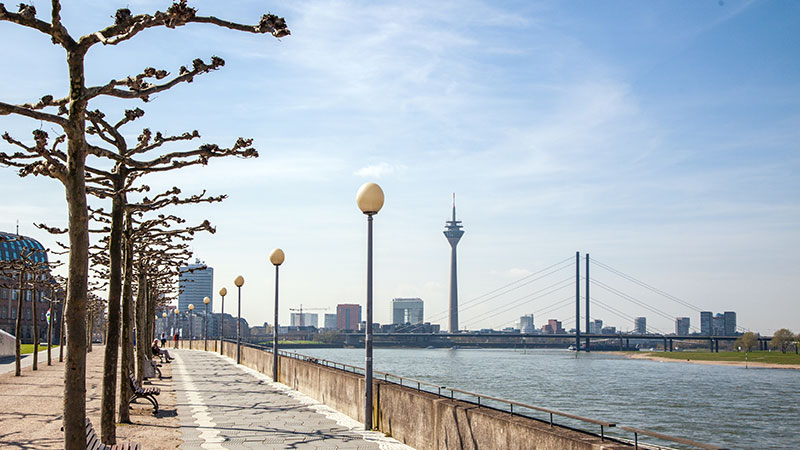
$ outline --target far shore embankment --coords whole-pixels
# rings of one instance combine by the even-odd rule
[[[694,359],[692,352],[680,352],[681,357],[669,357],[659,356],[659,352],[607,352],[610,354],[623,355],[632,359],[642,359],[663,362],[669,362],[684,363],[713,365],[736,366],[754,368],[789,369],[800,370],[800,364],[786,364],[757,361],[721,360]],[[672,354],[676,355],[677,351]]]

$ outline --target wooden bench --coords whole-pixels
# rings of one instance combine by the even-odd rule
[[[154,414],[158,413],[158,403],[155,397],[160,394],[160,389],[156,387],[143,388],[137,384],[136,380],[133,374],[130,374],[129,379],[131,389],[133,394],[129,400],[129,405],[134,402],[139,398],[143,398],[151,402],[154,408]]]
[[[88,417],[86,419],[86,436],[87,450],[141,450],[141,446],[137,443],[133,442],[128,442],[111,445],[107,445],[102,443],[100,438],[94,429]]]

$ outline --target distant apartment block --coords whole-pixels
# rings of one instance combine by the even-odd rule
[[[414,324],[418,324],[423,323],[424,309],[424,302],[419,298],[392,298],[393,324],[403,324],[407,323]]]
[[[689,335],[690,322],[690,318],[686,317],[677,317],[675,323],[675,334],[680,336],[684,336]]]
[[[647,334],[646,319],[646,317],[636,317],[634,320],[634,328],[633,332],[636,334]]]
[[[727,311],[723,313],[714,314],[709,311],[704,311],[700,313],[701,329],[701,334],[706,336],[711,335],[719,335],[732,336],[737,335],[737,324],[736,313],[732,311]]]
[[[520,332],[528,334],[533,333],[535,329],[534,322],[534,317],[533,313],[528,315],[524,315],[520,317]]]
[[[339,304],[337,307],[337,328],[341,330],[359,330],[359,325],[361,322],[361,305],[355,304]]]
[[[555,319],[549,319],[547,324],[543,325],[542,330],[543,334],[564,334],[565,330],[562,327],[562,322]]]
[[[178,305],[179,311],[184,312],[188,311],[188,305],[193,304],[196,312],[205,311],[205,306],[202,300],[206,297],[210,297],[211,301],[208,306],[209,312],[213,311],[213,268],[206,266],[206,264],[198,259],[196,259],[194,264],[190,264],[179,268],[179,285],[180,291],[178,301]]]
[[[592,321],[589,322],[589,328],[588,333],[591,334],[601,334],[603,327],[603,321],[599,319]]]
[[[332,330],[333,329],[337,329],[337,315],[335,314],[330,314],[326,313],[325,315],[324,313],[324,328]]]
[[[712,329],[713,313],[709,311],[701,311],[700,314],[700,326],[702,335],[709,336],[713,334]]]

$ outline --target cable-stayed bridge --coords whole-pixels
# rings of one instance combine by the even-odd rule
[[[419,333],[415,333],[416,324],[397,328],[395,333],[381,333],[384,337],[394,341],[415,342],[419,345],[427,343],[431,345],[477,345],[481,342],[488,343],[493,339],[517,346],[544,340],[574,340],[573,347],[579,350],[590,350],[593,344],[603,343],[605,348],[630,348],[631,341],[662,341],[664,350],[672,350],[674,341],[707,341],[711,351],[718,351],[720,341],[735,341],[739,336],[735,333],[724,335],[701,334],[697,324],[689,325],[689,332],[680,335],[666,332],[649,324],[636,332],[603,332],[599,330],[589,333],[595,320],[601,315],[610,315],[632,325],[638,316],[652,315],[674,322],[680,317],[698,316],[701,312],[708,310],[639,279],[630,274],[589,256],[576,254],[463,302],[459,305],[458,312],[463,319],[463,324],[458,332],[436,333],[436,338],[420,340]],[[543,318],[551,319],[564,328],[552,329],[550,333],[494,332],[518,323],[516,318],[510,322],[504,320],[512,313],[517,317],[530,313],[541,322]],[[434,323],[445,321],[450,311],[446,310],[427,316],[426,322]],[[763,336],[758,339],[759,349],[766,349],[770,337]],[[481,324],[495,324],[478,331],[464,331],[477,328]],[[360,335],[354,333],[348,338],[351,342]],[[737,326],[736,332],[748,330],[743,327]],[[470,340],[468,336],[480,338]]]

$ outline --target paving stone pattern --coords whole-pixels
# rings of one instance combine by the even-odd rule
[[[379,433],[366,433],[341,423],[320,412],[320,408],[298,398],[303,396],[251,370],[234,364],[230,359],[202,351],[175,350],[177,359],[173,365],[173,373],[176,390],[178,414],[185,449],[322,449],[373,450],[392,448],[410,448],[400,444],[379,445],[381,440],[389,441]],[[378,438],[368,440],[369,435]]]

